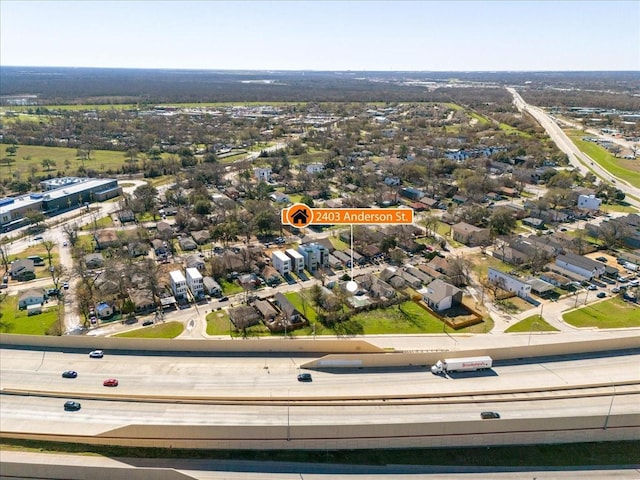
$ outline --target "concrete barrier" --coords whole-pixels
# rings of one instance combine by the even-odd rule
[[[111,480],[119,478],[126,478],[130,480],[194,480],[192,476],[170,469],[137,467],[133,468],[127,464],[122,467],[112,467],[69,465],[41,464],[14,462],[8,462],[2,461],[1,468],[2,478],[29,479],[90,480]]]
[[[175,339],[150,339],[78,336],[71,335],[59,336],[43,336],[8,334],[2,333],[0,337],[0,347],[11,346],[50,348],[84,349],[89,350],[98,349],[114,351],[135,351],[188,352],[211,353],[298,353],[302,354],[327,353],[381,353],[386,350],[359,339],[295,339],[291,337],[287,339],[275,339],[271,338],[222,340],[214,339],[191,340]]]
[[[527,346],[516,346],[476,349],[451,352],[399,352],[370,354],[366,353],[345,355],[346,354],[330,354],[303,364],[301,368],[311,369],[336,368],[354,368],[354,366],[365,368],[420,366],[432,365],[442,358],[454,358],[489,355],[495,360],[542,357],[581,353],[615,351],[640,348],[640,335],[620,338],[569,342]]]

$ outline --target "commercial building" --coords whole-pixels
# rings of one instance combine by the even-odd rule
[[[0,199],[0,226],[4,232],[25,225],[26,221],[25,215],[31,211],[39,211],[47,215],[54,215],[98,201],[104,201],[118,196],[123,192],[116,179],[101,179],[70,177],[63,177],[43,181],[40,184],[43,191],[23,195],[16,197],[9,197]]]

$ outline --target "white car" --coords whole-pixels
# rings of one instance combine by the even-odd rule
[[[101,350],[94,350],[89,353],[89,357],[92,358],[103,358],[104,354],[105,353]]]

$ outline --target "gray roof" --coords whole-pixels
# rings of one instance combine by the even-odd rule
[[[448,297],[453,296],[462,291],[453,285],[450,284],[439,279],[436,279],[427,286],[427,292],[424,296],[431,301],[435,303],[440,303],[444,299]]]
[[[602,263],[596,261],[583,256],[579,255],[569,252],[565,253],[567,254],[557,256],[557,261],[564,261],[573,265],[590,271],[597,270],[603,270],[604,266]]]

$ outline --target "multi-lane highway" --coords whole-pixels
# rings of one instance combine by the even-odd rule
[[[626,193],[625,201],[636,207],[640,207],[640,189],[632,185],[623,178],[617,177],[612,174],[580,150],[578,148],[551,117],[545,112],[541,108],[527,104],[519,93],[512,87],[507,88],[513,97],[515,106],[520,110],[528,113],[538,121],[561,151],[567,155],[571,164],[580,171],[583,175],[589,172],[592,172],[602,179],[608,182],[613,183],[620,189]]]
[[[460,374],[457,379],[431,375],[425,367],[402,370],[355,370],[338,372],[314,371],[312,383],[297,382],[296,376],[307,357],[172,356],[108,354],[102,359],[90,359],[86,353],[13,349],[2,349],[1,355],[0,430],[7,437],[15,434],[72,435],[86,438],[128,436],[130,425],[146,425],[163,431],[158,443],[184,444],[185,427],[206,429],[197,433],[215,442],[217,434],[205,430],[226,428],[223,441],[227,445],[239,447],[228,437],[248,435],[248,428],[255,428],[276,443],[288,430],[289,442],[301,449],[311,440],[313,428],[322,429],[332,442],[341,442],[340,436],[347,435],[354,446],[371,434],[404,445],[417,443],[447,445],[449,431],[440,426],[451,423],[457,424],[456,443],[467,434],[470,445],[479,431],[494,435],[517,435],[514,429],[532,429],[524,435],[534,435],[537,430],[552,432],[567,429],[567,419],[580,417],[590,425],[605,427],[610,418],[625,416],[637,433],[640,427],[640,354],[568,359],[546,362],[501,362],[487,373]],[[498,411],[502,418],[494,423],[480,419],[480,411]],[[64,412],[63,405],[66,400],[78,400],[83,406],[78,412]],[[103,387],[103,379],[116,377],[120,385],[115,388]],[[62,379],[61,372],[76,369],[78,378]],[[620,423],[611,421],[611,435]],[[398,431],[404,431],[408,438],[398,439]],[[586,427],[580,423],[574,430],[583,431]],[[522,426],[533,419],[533,426]],[[427,425],[418,431],[416,425]]]

